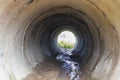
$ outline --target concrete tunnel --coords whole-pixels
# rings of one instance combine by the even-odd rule
[[[61,31],[65,30],[69,30],[74,33],[77,37],[77,43],[73,53],[76,53],[80,56],[74,56],[79,62],[81,64],[81,68],[83,72],[81,75],[81,80],[120,80],[120,57],[119,59],[120,53],[120,46],[119,42],[120,34],[120,0],[63,0],[0,0],[0,80],[57,80],[60,71],[59,67],[59,63],[55,59],[55,57],[60,51],[56,44],[57,37]]]

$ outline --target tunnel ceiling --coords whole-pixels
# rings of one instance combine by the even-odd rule
[[[102,0],[46,0],[0,0],[0,61],[0,75],[4,75],[0,77],[0,79],[5,80],[23,80],[32,73],[33,73],[35,69],[42,70],[42,68],[36,68],[37,65],[41,66],[47,64],[48,66],[44,66],[48,68],[49,68],[48,64],[56,63],[55,59],[56,55],[60,53],[60,49],[56,46],[57,37],[61,32],[65,30],[69,30],[73,32],[77,38],[77,44],[73,50],[72,52],[76,54],[77,54],[76,60],[81,64],[81,68],[84,70],[88,70],[89,71],[89,75],[91,78],[87,80],[119,80],[120,78],[119,76],[120,72],[119,68],[120,66],[120,58],[119,60],[120,53],[119,49],[120,25],[120,1],[118,0],[110,0],[106,1]],[[60,70],[55,68],[59,66],[57,62],[57,66],[53,66],[52,69],[56,69],[56,73]],[[50,80],[55,80],[52,78],[50,78]],[[87,77],[84,73],[83,76]],[[43,80],[45,80],[44,77]],[[57,75],[59,74],[54,74]]]

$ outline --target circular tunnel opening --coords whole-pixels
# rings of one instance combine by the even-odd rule
[[[68,7],[63,7],[65,8],[60,7],[58,8],[54,8],[49,10],[44,14],[41,15],[46,17],[42,18],[41,16],[38,17],[31,23],[26,32],[26,34],[25,38],[27,39],[25,43],[25,47],[28,49],[27,50],[25,49],[26,58],[28,59],[29,64],[34,66],[35,64],[33,65],[34,60],[31,59],[36,59],[35,60],[38,58],[38,62],[36,63],[40,63],[41,66],[43,64],[48,65],[50,61],[51,63],[52,64],[56,64],[54,66],[52,65],[52,69],[56,67],[59,68],[59,63],[56,59],[56,56],[62,51],[60,47],[59,47],[57,43],[58,41],[58,36],[63,32],[67,30],[68,31],[72,32],[75,36],[76,40],[75,45],[73,49],[71,49],[71,51],[74,55],[72,57],[73,60],[78,62],[83,70],[88,70],[89,72],[93,70],[96,65],[97,62],[102,54],[99,54],[102,49],[100,43],[100,38],[99,36],[100,32],[98,32],[98,31],[95,26],[96,26],[86,15],[80,12],[75,10]],[[96,56],[96,58],[91,62],[93,56]],[[36,58],[32,58],[28,57],[28,55]],[[85,20],[81,19],[84,17]],[[53,9],[53,11],[55,12],[51,13]],[[43,61],[42,62],[42,63],[39,62]],[[87,23],[86,21],[87,18]],[[29,45],[29,48],[27,48],[28,47]],[[32,53],[31,51],[32,49]]]
[[[58,7],[52,8],[36,17],[29,26],[26,31],[25,40],[25,44],[24,46],[26,58],[27,59],[30,66],[34,67],[35,71],[38,67],[39,70],[44,70],[41,74],[43,74],[43,76],[46,72],[45,71],[44,69],[39,66],[41,66],[45,68],[56,69],[56,72],[54,69],[52,73],[54,75],[58,72],[57,74],[59,75],[60,69],[60,63],[56,60],[56,56],[60,53],[61,53],[61,50],[57,44],[57,39],[61,32],[65,31],[66,30],[70,31],[75,34],[76,40],[76,44],[74,48],[73,50],[72,48],[72,53],[74,54],[72,57],[73,60],[78,62],[81,67],[83,79],[89,80],[93,78],[92,76],[99,78],[96,75],[97,72],[99,74],[102,70],[105,74],[103,75],[107,75],[111,73],[107,70],[102,69],[98,69],[99,66],[100,68],[100,64],[102,65],[106,65],[105,68],[106,69],[108,65],[109,66],[113,64],[110,60],[111,60],[111,58],[107,59],[109,61],[107,65],[103,62],[102,64],[100,63],[99,62],[105,59],[102,57],[108,54],[105,53],[105,49],[111,49],[105,46],[109,43],[110,37],[105,37],[107,36],[111,35],[110,34],[107,27],[98,27],[100,26],[95,23],[98,23],[94,21],[84,13],[82,12],[69,7],[64,7]],[[100,31],[104,29],[105,31],[106,29],[106,34],[102,34],[104,33]],[[114,66],[110,68],[108,68],[112,70],[114,67]],[[36,64],[36,63],[39,63],[37,67]],[[112,29],[108,29],[111,31],[113,31]],[[48,74],[50,71],[52,70],[48,70]],[[113,36],[117,34],[112,34]],[[112,42],[111,44],[108,45],[112,45]],[[111,26],[108,24],[107,24],[107,25]],[[47,68],[46,66],[47,64]]]
[[[75,34],[70,31],[64,30],[66,31],[62,31],[58,36],[57,39],[57,43],[58,47],[62,49],[66,49],[71,50],[75,48],[77,40],[76,41],[76,36],[74,35]]]

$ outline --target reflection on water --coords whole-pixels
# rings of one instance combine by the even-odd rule
[[[80,72],[79,74],[80,67],[78,63],[79,62],[74,61],[69,57],[73,55],[73,53],[69,50],[64,50],[66,49],[63,50],[62,48],[62,52],[58,55],[57,55],[56,59],[62,63],[62,67],[65,71],[65,74],[69,76],[70,78],[70,80],[80,80]]]

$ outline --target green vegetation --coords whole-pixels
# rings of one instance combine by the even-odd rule
[[[58,42],[58,45],[62,48],[68,49],[72,49],[74,46],[74,44],[69,42],[61,41],[62,42]]]

